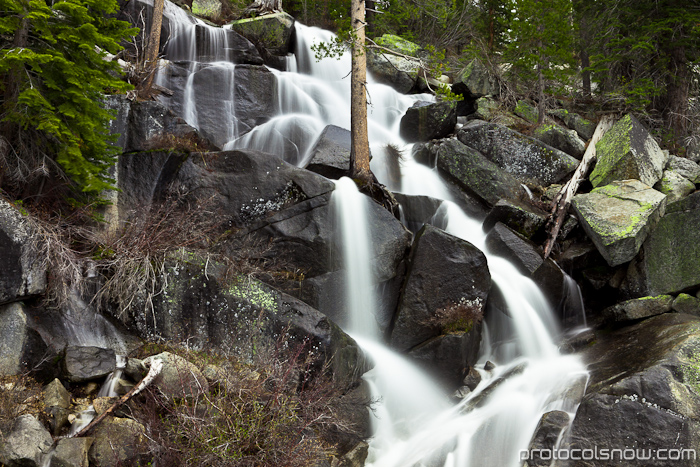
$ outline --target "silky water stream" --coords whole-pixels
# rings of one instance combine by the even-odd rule
[[[359,193],[351,179],[337,180],[333,200],[342,233],[348,289],[344,298],[349,318],[347,332],[356,339],[375,366],[364,376],[377,402],[372,413],[373,431],[367,465],[404,467],[411,466],[486,466],[503,467],[520,465],[521,450],[526,449],[541,416],[552,409],[568,412],[573,418],[588,377],[584,366],[577,356],[560,354],[555,343],[562,332],[541,290],[505,259],[489,254],[480,222],[470,218],[453,201],[436,171],[409,158],[402,163],[400,181],[392,176],[384,161],[388,142],[410,155],[412,148],[397,135],[400,118],[416,100],[433,100],[431,95],[403,95],[370,79],[368,86],[370,143],[373,155],[372,170],[390,189],[412,195],[425,195],[444,200],[437,215],[446,231],[473,244],[486,253],[494,287],[500,288],[508,310],[491,312],[484,321],[480,356],[476,367],[483,377],[478,386],[459,403],[407,359],[385,346],[373,315],[378,306],[371,274],[371,249],[364,211],[369,199]],[[248,148],[272,152],[301,167],[307,165],[309,148],[326,125],[350,127],[349,57],[316,61],[310,46],[315,42],[331,40],[332,33],[296,23],[296,63],[287,71],[272,70],[278,82],[280,114],[239,137],[233,99],[222,98],[221,119],[228,122],[225,149]],[[196,21],[169,4],[165,11],[174,25],[170,59],[189,60],[189,78],[181,96],[183,118],[197,128],[192,78],[200,59],[229,72],[233,84],[236,68],[224,53],[210,48],[204,54],[196,43],[195,27],[208,31],[207,47],[221,47],[220,30]],[[487,361],[496,365],[488,371],[483,368]],[[222,96],[232,95],[229,90],[222,90]],[[165,74],[158,79],[167,84]]]

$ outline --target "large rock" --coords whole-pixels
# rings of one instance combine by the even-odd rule
[[[171,61],[183,61],[192,60],[193,53],[198,62],[210,62],[225,61],[240,64],[246,64],[263,65],[263,59],[253,43],[232,29],[224,29],[211,26],[207,24],[200,23],[189,27],[195,29],[178,35],[169,41],[164,51],[165,58]]]
[[[680,292],[688,290],[695,291],[700,285],[700,244],[695,235],[689,234],[689,226],[700,226],[700,193],[695,193],[684,199],[668,205],[664,216],[649,236],[643,247],[643,253],[635,264],[631,265],[633,280],[638,282],[632,286],[634,296],[654,295]]]
[[[409,352],[409,356],[431,374],[453,387],[457,387],[463,379],[469,368],[476,363],[479,352],[479,348],[481,340],[480,335],[481,326],[475,326],[471,329],[452,332],[435,337],[417,346]]]
[[[131,319],[143,336],[177,342],[187,342],[189,346],[197,348],[212,348],[227,354],[233,354],[244,360],[249,360],[258,353],[274,350],[282,338],[288,343],[291,349],[300,346],[302,352],[310,357],[313,372],[321,370],[327,362],[332,362],[333,375],[340,381],[349,383],[354,379],[361,360],[359,350],[352,340],[325,316],[305,303],[246,276],[227,278],[225,268],[191,253],[169,261],[162,279],[167,285],[161,295],[155,299],[153,311],[147,315],[135,314]]]
[[[237,32],[251,41],[259,47],[267,49],[271,54],[284,56],[292,51],[291,48],[293,42],[294,28],[294,18],[286,12],[279,12],[233,21],[230,25],[231,29]]]
[[[700,184],[700,165],[688,159],[675,156],[670,156],[666,166],[666,169],[670,170],[689,180],[691,182],[695,184]]]
[[[334,189],[334,184],[325,178],[306,170],[297,168],[272,155],[253,151],[236,150],[217,153],[210,153],[202,157],[191,158],[184,162],[171,182],[173,188],[188,193],[187,198],[194,202],[205,203],[210,210],[221,214],[220,224],[226,228],[241,228],[283,209],[305,201],[327,195]]]
[[[4,436],[4,439],[0,443],[0,463],[9,467],[38,467],[42,466],[43,457],[48,454],[53,444],[53,440],[51,436],[41,423],[33,415],[23,415],[14,420],[10,433]]]
[[[66,409],[70,407],[71,399],[71,395],[65,388],[59,379],[55,379],[45,387],[43,391],[44,399],[44,407],[60,407]]]
[[[88,455],[91,466],[100,467],[116,467],[126,465],[148,465],[149,459],[148,440],[145,427],[140,423],[134,420],[122,418],[108,417],[98,425],[93,432],[94,441],[89,449]]]
[[[490,275],[484,254],[468,242],[453,236],[433,226],[426,225],[416,236],[412,250],[410,267],[406,280],[391,334],[391,345],[398,350],[405,351],[410,350],[432,338],[451,330],[465,332],[465,337],[470,332],[478,332],[477,319],[471,318],[482,315],[491,283]]]
[[[666,204],[664,195],[637,180],[624,180],[594,189],[588,194],[582,194],[574,196],[572,204],[576,213],[586,232],[610,266],[616,266],[630,261],[635,257],[649,233],[663,214]]]
[[[525,460],[522,467],[550,467],[552,460],[551,453],[556,451],[561,437],[564,432],[569,426],[571,419],[570,415],[566,412],[558,410],[554,410],[544,414],[541,418],[535,431],[528,447],[527,456],[524,456],[522,452],[520,460]]]
[[[350,165],[351,135],[349,130],[333,125],[328,125],[324,129],[308,153],[309,162],[306,168],[311,171],[319,174],[331,179],[337,179],[349,175]]]
[[[433,103],[424,101],[417,101],[407,110],[405,115],[401,118],[400,127],[400,134],[406,141],[410,142],[427,141],[444,137],[451,133],[457,122],[456,103],[447,101]]]
[[[46,355],[47,347],[38,332],[32,328],[32,321],[25,308],[21,303],[14,303],[0,307],[0,375],[19,375],[35,370]]]
[[[483,229],[488,232],[497,222],[501,222],[522,235],[531,239],[543,229],[547,221],[547,213],[536,207],[525,203],[512,200],[499,200],[493,207],[487,216],[483,223]]]
[[[65,349],[64,357],[62,361],[62,374],[65,379],[72,382],[84,382],[103,378],[116,369],[116,358],[114,350],[96,347],[78,346],[70,346]]]
[[[671,311],[674,298],[670,295],[662,295],[654,297],[646,297],[624,301],[613,306],[603,310],[603,317],[609,322],[613,322],[617,323],[631,321],[666,313]]]
[[[594,187],[602,186],[618,180],[636,179],[649,186],[653,186],[662,176],[667,160],[667,156],[661,149],[651,134],[629,113],[613,125],[596,145],[597,162],[589,178]]]
[[[580,306],[578,295],[572,294],[568,286],[566,276],[556,263],[550,259],[544,260],[541,249],[535,244],[499,222],[488,233],[485,244],[489,252],[507,259],[524,275],[530,277],[542,291],[552,307],[567,325],[577,320]]]
[[[574,130],[567,130],[557,125],[549,124],[545,124],[535,129],[534,133],[534,137],[546,144],[562,151],[572,156],[577,159],[581,159],[585,151],[585,143],[577,134]]]
[[[667,205],[685,197],[694,191],[695,191],[695,186],[693,183],[676,172],[672,170],[666,170],[663,172],[663,176],[654,186],[653,188],[667,196]]]
[[[480,98],[486,96],[495,95],[499,94],[499,90],[495,82],[491,77],[487,69],[480,60],[474,58],[466,67],[460,71],[454,80],[452,91],[457,94],[461,94],[469,98]]]
[[[548,112],[549,114],[561,119],[568,128],[574,130],[585,142],[591,139],[595,131],[596,125],[592,122],[582,117],[578,114],[564,109],[554,109]]]
[[[82,437],[78,438],[66,438],[58,440],[56,447],[51,457],[49,467],[88,467],[89,464],[88,455],[89,450],[94,440],[92,437]]]
[[[477,150],[501,168],[514,176],[522,182],[545,186],[555,183],[574,171],[579,163],[576,159],[535,139],[528,137],[501,125],[477,120],[471,122],[460,130],[457,135],[460,141],[470,147]]]
[[[221,148],[235,136],[245,134],[258,125],[264,123],[279,113],[279,105],[277,95],[277,81],[273,74],[265,67],[249,65],[241,65],[236,67],[213,65],[201,69],[195,73],[192,84],[194,105],[196,112],[197,127],[202,134],[212,141],[215,146]],[[221,111],[228,109],[232,112],[235,107],[235,118],[226,111]]]
[[[584,357],[589,365],[590,379],[584,399],[578,409],[570,431],[570,439],[561,447],[569,449],[609,450],[644,449],[649,456],[642,463],[646,466],[669,466],[669,461],[653,457],[654,452],[679,450],[688,449],[700,450],[700,355],[700,320],[688,315],[670,313],[647,319],[636,325],[623,328],[606,336],[600,335],[594,343],[585,350]],[[639,457],[621,462],[619,450],[614,465],[629,466],[642,465]],[[681,466],[696,466],[697,460],[686,457],[671,464]],[[602,464],[600,459],[575,463],[579,466],[613,465],[609,463]]]
[[[105,107],[116,112],[116,118],[110,122],[110,134],[120,134],[115,144],[122,148],[122,152],[129,152],[149,150],[157,148],[167,149],[181,145],[185,142],[189,145],[198,147],[204,150],[211,148],[211,143],[200,136],[199,132],[162,103],[154,101],[131,101],[122,95],[108,95],[105,99]]]
[[[524,100],[518,100],[515,107],[513,111],[516,115],[522,118],[532,124],[536,124],[539,119],[539,112],[538,108],[533,105],[529,102]]]
[[[474,116],[475,118],[486,121],[490,121],[494,119],[499,114],[500,104],[498,100],[488,97],[484,96],[477,99],[474,104],[475,109]]]
[[[151,356],[143,360],[143,364],[149,368],[155,360],[161,360],[163,364],[162,370],[154,381],[155,386],[167,397],[172,398],[197,397],[208,393],[209,388],[208,383],[200,370],[194,365],[185,359],[169,352],[163,352],[159,354]]]
[[[487,206],[494,206],[500,199],[519,200],[526,194],[516,178],[502,169],[485,157],[478,151],[454,139],[445,139],[430,146],[430,151],[437,159],[437,166],[443,173],[447,173],[452,180],[471,195],[475,196]]]
[[[43,293],[46,289],[46,268],[38,250],[40,239],[36,238],[38,234],[29,221],[23,214],[4,199],[0,199],[0,262],[3,266],[0,270],[0,303],[4,303],[19,300]]]
[[[404,94],[408,93],[415,87],[421,68],[419,61],[406,58],[379,50],[370,50],[367,54],[367,68],[371,75],[377,82],[391,86],[397,91]]]

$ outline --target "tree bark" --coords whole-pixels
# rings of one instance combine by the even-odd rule
[[[156,71],[158,60],[158,53],[160,45],[160,39],[162,24],[164,5],[164,0],[154,0],[153,16],[148,37],[148,44],[144,56],[144,70],[147,74],[143,82],[140,87],[140,94],[147,95],[150,91]]]
[[[681,138],[686,135],[688,128],[688,121],[687,121],[689,101],[690,71],[687,61],[685,48],[682,46],[677,46],[670,51],[669,56],[669,62],[667,74],[667,81],[665,101],[666,106],[663,110],[664,116],[667,124],[674,132],[676,138]]]
[[[352,43],[351,97],[351,141],[350,172],[352,177],[359,179],[368,184],[373,180],[370,169],[370,155],[367,125],[366,65],[365,34],[365,0],[352,0],[351,11],[351,21],[354,37]]]

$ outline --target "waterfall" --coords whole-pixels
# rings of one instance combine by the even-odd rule
[[[343,302],[347,304],[348,322],[342,323],[374,363],[374,368],[364,376],[378,403],[372,416],[374,434],[370,444],[369,465],[386,467],[427,466],[519,466],[519,452],[526,448],[542,415],[550,410],[562,410],[574,416],[588,376],[578,356],[560,354],[555,343],[562,331],[540,289],[506,260],[488,252],[480,222],[469,217],[455,203],[436,171],[409,158],[402,162],[400,179],[391,179],[384,149],[387,144],[395,145],[404,155],[411,155],[411,146],[400,138],[398,130],[401,116],[416,100],[433,100],[431,95],[403,95],[370,79],[367,88],[371,103],[368,109],[373,173],[391,189],[410,195],[424,195],[444,200],[438,214],[446,231],[471,243],[486,254],[494,286],[499,289],[507,306],[507,312],[495,310],[485,318],[479,361],[475,367],[483,377],[474,390],[457,403],[405,357],[395,353],[382,343],[374,315],[378,307],[371,278],[370,245],[363,207],[367,200],[348,178],[338,181],[332,201],[343,237],[344,259],[348,287]],[[243,135],[231,130],[225,148],[252,148],[274,153],[302,167],[309,163],[307,151],[327,124],[349,128],[350,103],[349,82],[350,58],[315,60],[311,44],[332,39],[331,33],[296,23],[296,72],[272,71],[277,79],[280,114]],[[216,39],[196,39],[216,29],[173,14],[170,18],[175,32],[169,51],[192,62],[201,61],[200,55],[191,56],[195,48],[209,62],[228,59],[216,51],[201,52],[199,43],[216,44]],[[235,105],[223,109],[224,117],[235,122]],[[236,66],[210,63],[206,66],[228,66],[233,74]],[[196,110],[194,101],[183,107]],[[187,121],[197,125],[193,114]]]

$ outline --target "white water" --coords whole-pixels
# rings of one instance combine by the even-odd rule
[[[469,218],[449,197],[448,191],[435,171],[410,159],[403,162],[400,181],[389,180],[383,147],[388,143],[396,144],[408,155],[411,149],[398,135],[399,119],[415,100],[428,100],[429,96],[404,96],[387,87],[369,81],[369,134],[373,154],[372,171],[392,189],[415,195],[425,195],[444,200],[440,215],[447,221],[446,231],[472,243],[486,253],[493,282],[503,293],[507,306],[507,314],[494,309],[484,322],[482,344],[478,367],[483,376],[481,383],[461,403],[455,403],[421,371],[406,359],[381,344],[374,316],[378,305],[371,293],[373,289],[367,227],[361,222],[363,205],[368,202],[347,179],[338,181],[333,201],[343,233],[349,288],[343,300],[348,308],[349,320],[346,326],[374,363],[374,367],[365,377],[378,403],[373,420],[374,436],[371,440],[369,466],[517,466],[519,450],[526,449],[541,415],[550,410],[563,410],[573,415],[580,400],[587,376],[580,360],[575,356],[561,356],[554,343],[561,332],[541,291],[508,262],[485,251],[485,237],[479,222]],[[231,132],[226,148],[244,147],[272,152],[302,167],[308,163],[308,150],[327,123],[349,128],[349,58],[315,60],[309,47],[313,42],[330,40],[330,33],[297,24],[297,73],[273,71],[278,81],[280,115],[243,136]],[[195,62],[192,25],[172,16],[171,21],[184,23],[173,30],[189,38],[173,38],[174,44],[190,44],[188,51],[177,49],[180,56]],[[235,121],[235,107],[222,106],[222,118]],[[489,372],[482,369],[487,360],[497,365]],[[219,57],[215,51],[208,51],[205,58]],[[184,108],[196,108],[195,102],[186,102]],[[217,29],[199,25],[200,30]],[[235,67],[227,64],[233,76]]]

